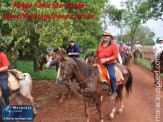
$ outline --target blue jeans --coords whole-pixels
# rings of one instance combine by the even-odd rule
[[[3,98],[4,97],[8,97],[10,95],[9,91],[8,82],[8,73],[6,72],[2,72],[4,73],[0,73],[0,85],[2,93]]]
[[[126,53],[123,52],[124,58],[125,56],[125,61],[128,61],[128,57]]]
[[[114,62],[113,64],[105,64],[104,66],[107,68],[110,78],[112,91],[113,93],[116,92],[116,78],[114,72],[115,74],[114,64],[115,66]]]

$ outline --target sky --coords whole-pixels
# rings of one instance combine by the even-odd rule
[[[155,37],[153,38],[155,42],[158,37],[163,37],[163,21],[159,20],[157,21],[153,20],[149,20],[146,24],[142,24],[149,27],[151,31],[155,33]],[[114,36],[115,35],[116,35],[120,33],[120,30],[113,26],[108,26],[108,30],[110,30]],[[127,1],[125,0],[110,0],[110,4],[111,4],[117,7],[118,8],[122,8],[120,6],[120,2],[123,1]]]

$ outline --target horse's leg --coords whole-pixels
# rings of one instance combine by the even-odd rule
[[[119,108],[118,112],[120,115],[123,111],[124,105],[123,100],[124,99],[120,100],[120,110]]]
[[[114,106],[110,114],[110,118],[113,119],[114,119],[114,114],[116,110],[116,106],[118,99],[119,101],[120,93],[118,88],[117,93],[117,95]]]
[[[16,93],[15,98],[18,105],[22,105],[22,101],[20,97],[20,93]]]
[[[59,66],[60,65],[56,64],[56,71],[58,71]]]
[[[33,107],[34,115],[37,115],[37,110],[36,110],[34,101],[32,95],[31,97],[30,89],[26,89],[25,93],[24,91],[20,91],[20,92],[23,96],[29,100]]]
[[[96,98],[96,105],[100,118],[100,122],[103,122],[103,113],[101,111],[101,96],[97,97]]]
[[[90,109],[89,111],[90,107],[90,100],[86,99],[84,99],[85,107],[85,117],[86,115],[87,122],[89,122],[89,115]]]
[[[71,96],[71,90],[69,85],[66,85],[68,89],[68,98],[72,97]]]
[[[43,68],[44,62],[41,61],[40,64],[40,70],[44,69]]]
[[[67,86],[65,84],[63,91],[62,92],[62,96],[59,102],[59,103],[63,103],[62,102],[64,98],[64,94],[65,96]]]
[[[114,114],[116,110],[115,105],[116,107],[117,99],[118,98],[116,98],[114,106],[110,114],[110,118],[113,119],[114,119]]]
[[[34,115],[37,115],[37,113],[34,102],[32,95],[31,97],[32,85],[32,80],[29,74],[27,73],[25,73],[26,77],[24,80],[20,80],[19,82],[20,86],[20,92],[22,95],[23,96],[29,100],[33,107]]]
[[[117,95],[118,93],[117,98],[119,98],[120,102],[120,110],[119,108],[118,112],[120,115],[123,111],[124,105],[123,100],[123,96],[122,92],[123,92],[124,85],[123,85],[119,86],[119,87],[117,91]]]

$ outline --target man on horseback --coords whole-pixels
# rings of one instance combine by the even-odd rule
[[[8,105],[10,104],[9,101],[9,94],[8,79],[8,66],[10,65],[7,57],[6,54],[3,53],[2,50],[3,43],[1,43],[0,46],[0,85],[2,93],[3,98],[7,106]]]
[[[112,95],[111,95],[110,99],[114,99],[116,91],[116,78],[114,72],[115,74],[115,70],[114,68],[115,62],[118,57],[118,48],[116,44],[112,41],[114,38],[110,31],[106,30],[101,34],[103,35],[103,39],[98,46],[96,51],[95,56],[98,57],[99,61],[100,62],[105,66],[109,73],[111,84],[112,91]]]
[[[154,57],[154,61],[157,57],[159,53],[160,54],[163,50],[163,38],[160,38],[158,39],[159,43],[156,43],[153,48],[153,52],[155,59]],[[155,69],[154,68],[154,63],[156,62],[152,61],[151,66],[151,70]]]
[[[140,45],[139,41],[136,41],[136,45],[135,43],[134,48],[135,49],[134,53],[138,50],[140,52],[141,45]]]
[[[69,42],[69,46],[66,52],[68,56],[69,57],[73,57],[79,59],[80,57],[80,47],[76,44],[75,44],[73,40],[69,40],[71,41],[67,41]]]
[[[127,53],[127,47],[123,44],[125,43],[121,41],[120,44],[119,49],[121,53],[122,53],[125,58],[126,65],[128,65],[128,57],[126,53]]]

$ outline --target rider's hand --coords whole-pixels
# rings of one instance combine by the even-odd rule
[[[73,54],[72,53],[68,53],[69,56]]]
[[[108,61],[110,60],[108,58],[104,58],[99,61],[102,63],[102,64],[107,62]]]

